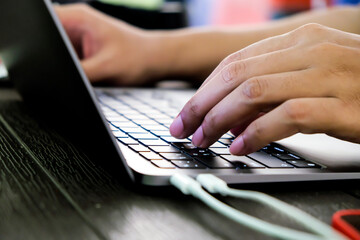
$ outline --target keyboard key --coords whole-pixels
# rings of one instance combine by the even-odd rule
[[[220,142],[227,146],[231,145],[232,141],[232,139],[219,139],[219,143]]]
[[[288,160],[287,162],[299,168],[320,168],[322,167],[314,163],[303,160]]]
[[[151,116],[157,115],[158,114],[162,114],[160,111],[152,108],[148,108],[150,109],[141,110],[141,112],[145,114],[149,117],[152,118]]]
[[[164,131],[169,133],[169,136],[171,136],[169,132],[169,129],[162,125],[158,124],[156,125],[140,125],[144,128],[148,130],[155,131]]]
[[[241,168],[265,168],[265,166],[245,156],[224,155],[223,155],[221,157],[229,161],[235,165]]]
[[[130,121],[126,118],[122,116],[118,116],[117,119],[119,120],[110,122],[113,124],[119,122],[128,122]]]
[[[129,120],[125,121],[127,122],[121,121],[115,121],[109,122],[116,127],[121,128],[127,127],[130,128],[138,128],[139,126]]]
[[[119,141],[126,145],[138,145],[139,143],[135,140],[131,138],[118,138]]]
[[[130,118],[135,117],[139,115],[140,115],[136,110],[130,109],[119,109],[117,110],[119,114],[126,116],[126,117],[132,119]]]
[[[196,148],[194,149],[183,149],[184,152],[193,157],[211,157],[216,156],[216,155],[207,149]]]
[[[119,112],[124,111],[128,111],[132,110],[129,106],[125,105],[121,104],[123,103],[116,102],[114,103],[108,104],[113,108],[115,108],[113,109]]]
[[[248,155],[248,156],[253,159],[261,163],[270,168],[293,168],[293,166],[283,161],[276,158],[271,155],[264,152],[257,152],[253,153]]]
[[[271,154],[275,157],[276,157],[282,160],[292,160],[301,159],[299,158],[292,157],[294,156],[292,154],[284,153],[275,153]]]
[[[186,149],[194,149],[198,148],[191,143],[191,142],[176,142],[171,144],[178,148],[183,150]]]
[[[156,119],[156,121],[166,126],[170,126],[172,123],[174,119],[170,118],[171,119]]]
[[[110,129],[113,131],[115,131],[119,129],[114,126],[110,124],[109,125]]]
[[[140,140],[141,143],[147,146],[169,146],[169,144],[162,140]]]
[[[167,142],[174,143],[178,142],[185,143],[189,143],[191,142],[187,139],[179,139],[172,137],[163,137],[161,138]]]
[[[121,131],[117,130],[118,131],[112,131],[113,135],[118,138],[127,138],[128,136],[128,135]]]
[[[220,157],[211,157],[207,158],[195,158],[198,160],[202,163],[211,168],[231,168],[231,169],[235,168],[235,166],[229,162],[224,159]]]
[[[172,146],[151,146],[150,149],[155,152],[160,153],[180,153],[180,150]]]
[[[302,159],[302,158],[298,156],[291,153],[287,154],[291,157],[295,158],[293,159],[298,159],[298,160]]]
[[[163,159],[162,157],[155,153],[151,152],[140,152],[140,155],[149,160],[159,160]]]
[[[130,136],[136,139],[152,140],[155,140],[160,139],[154,135],[150,133],[129,133]]]
[[[158,113],[156,114],[146,114],[151,118],[156,120],[159,119],[167,119],[170,117],[162,113]],[[143,112],[142,110],[139,111]]]
[[[119,115],[120,116],[116,116],[106,117],[106,119],[107,121],[112,122],[122,121],[123,119],[123,117]]]
[[[223,143],[217,142],[216,142],[209,147],[210,148],[226,148],[226,147]]]
[[[133,120],[133,121],[142,126],[145,125],[159,125],[156,121],[148,119],[144,120],[146,119],[142,120]]]
[[[274,144],[270,144],[261,149],[263,151],[269,154],[285,154],[288,152],[283,149],[282,149],[280,145]]]
[[[153,108],[144,104],[139,104],[141,105],[132,105],[132,108],[137,110],[138,111],[144,114],[144,111],[152,110]]]
[[[151,161],[154,165],[160,168],[169,169],[173,169],[175,168],[175,164],[174,166],[171,162],[164,160],[153,160],[155,161]]]
[[[161,156],[168,160],[192,160],[192,158],[185,154],[181,153],[160,153]]]
[[[202,164],[196,161],[185,161],[182,160],[178,161],[170,161],[178,167],[180,168],[195,169],[205,169],[206,167]]]
[[[229,150],[230,149],[226,147],[224,148],[210,148],[211,151],[219,155],[229,155],[231,154]]]
[[[160,131],[152,130],[151,132],[157,136],[162,137],[171,137],[171,135],[169,131],[169,130],[164,131]]]
[[[127,133],[147,133],[149,132],[144,129],[140,127],[122,127],[121,130]]]
[[[223,135],[220,139],[234,139],[234,136],[227,133]]]
[[[142,145],[138,144],[140,145],[129,145],[129,147],[133,150],[137,152],[150,152],[150,150],[146,147]]]

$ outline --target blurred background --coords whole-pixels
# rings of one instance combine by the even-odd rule
[[[53,2],[64,4],[79,2],[84,2],[97,9],[110,15],[134,25],[146,29],[174,29],[186,27],[203,26],[245,25],[262,23],[273,19],[277,19],[311,9],[320,9],[330,7],[336,5],[350,5],[358,4],[360,0],[95,0],[53,0]],[[6,71],[3,67],[0,60],[0,79],[6,77]]]
[[[54,0],[54,2],[62,3],[85,2],[96,8],[109,14],[138,26],[149,29],[170,29],[190,26],[219,25],[254,24],[264,22],[272,19],[276,19],[303,11],[330,7],[334,5],[349,4],[358,4],[360,0],[100,0],[92,1],[70,0]]]

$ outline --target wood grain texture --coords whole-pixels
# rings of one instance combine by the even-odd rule
[[[37,165],[21,146],[9,133],[5,128],[3,124],[0,124],[0,225],[0,239],[75,239],[79,237],[89,239],[99,239],[69,203],[47,177],[42,172]]]
[[[0,102],[0,112],[22,140],[32,151],[42,168],[37,167],[33,161],[29,159],[16,142],[11,142],[4,146],[2,142],[9,142],[12,137],[5,131],[0,144],[9,150],[7,159],[14,159],[10,173],[1,181],[0,216],[8,216],[9,221],[0,224],[0,234],[6,234],[10,236],[14,233],[14,224],[21,228],[28,226],[35,229],[39,239],[62,239],[65,235],[72,239],[90,239],[103,235],[107,239],[271,239],[240,226],[228,220],[209,209],[197,200],[182,195],[177,191],[168,188],[156,191],[148,190],[138,190],[136,186],[125,186],[88,159],[85,154],[80,151],[68,141],[54,131],[42,125],[27,115],[19,101]],[[341,188],[329,186],[326,190],[308,189],[298,190],[294,188],[282,187],[262,190],[302,209],[326,222],[330,222],[331,216],[334,212],[343,208],[360,208],[360,196],[356,195],[359,187],[344,192]],[[296,225],[283,216],[256,204],[236,199],[225,198],[228,203],[246,212],[273,222],[289,226]],[[13,196],[23,196],[21,200],[17,200],[11,207]],[[3,194],[4,185],[10,185],[4,189],[9,193]],[[30,189],[25,195],[23,188]],[[16,173],[16,181],[11,178]],[[25,155],[16,157],[15,153]],[[6,207],[1,206],[4,201]],[[52,217],[52,222],[47,218]]]

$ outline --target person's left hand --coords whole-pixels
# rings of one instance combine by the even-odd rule
[[[360,36],[332,29],[315,24],[308,24],[289,33],[261,41],[243,49],[227,57],[212,73],[188,103],[184,107],[171,126],[170,130],[173,137],[184,138],[194,134],[192,140],[194,145],[203,148],[208,147],[230,129],[237,137],[230,147],[231,154],[244,155],[255,151],[271,142],[290,136],[296,133],[324,133],[342,139],[360,143]]]

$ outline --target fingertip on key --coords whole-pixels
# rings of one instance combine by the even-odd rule
[[[182,136],[184,133],[184,125],[182,120],[181,115],[178,115],[173,122],[170,127],[170,134],[174,137],[178,138],[182,138]]]
[[[200,148],[204,147],[202,146],[204,139],[203,129],[202,126],[200,126],[193,135],[192,140],[193,145],[197,147],[202,147]]]
[[[239,136],[239,137],[234,140],[230,147],[230,153],[234,155],[244,155],[245,151],[245,146],[244,139],[242,135]]]

